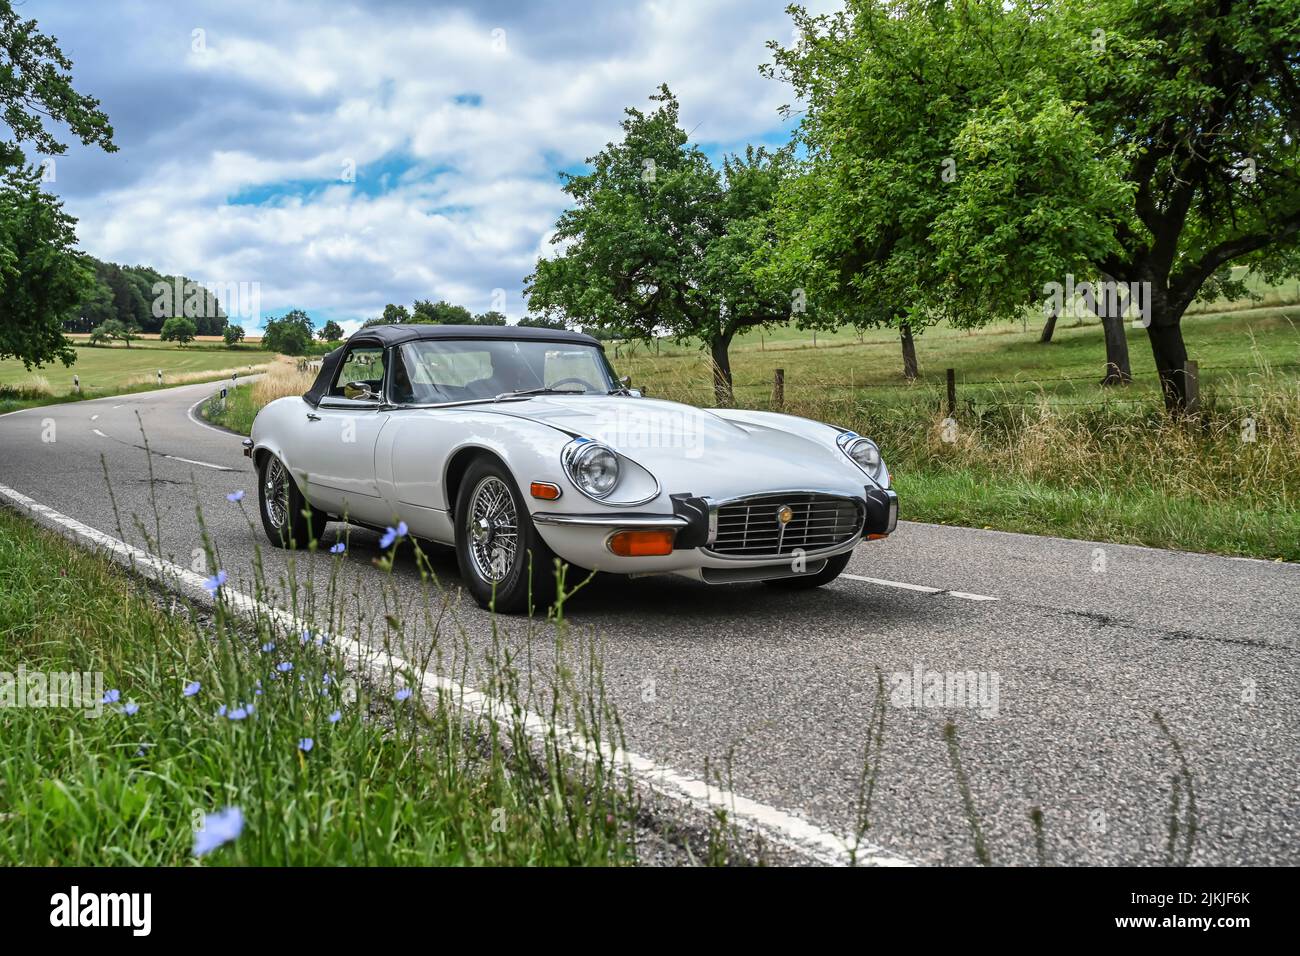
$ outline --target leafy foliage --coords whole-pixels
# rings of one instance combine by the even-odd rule
[[[530,307],[546,316],[648,338],[665,332],[676,337],[696,336],[708,343],[717,369],[716,384],[719,401],[730,401],[731,379],[727,348],[740,329],[788,321],[792,316],[792,292],[756,274],[751,265],[761,258],[769,239],[769,217],[778,186],[792,164],[790,151],[748,150],[743,157],[729,157],[720,171],[689,138],[679,121],[679,102],[666,86],[661,86],[649,113],[630,107],[622,123],[623,138],[587,161],[594,168],[586,175],[567,175],[564,189],[574,203],[559,219],[553,241],[561,250],[554,258],[540,259],[526,289]]]
[[[197,333],[196,325],[193,321],[182,317],[173,317],[166,320],[163,324],[160,335],[161,341],[175,341],[181,346],[193,341]]]
[[[301,355],[307,352],[311,345],[314,327],[312,321],[306,312],[300,309],[294,309],[279,318],[268,321],[263,332],[262,348],[288,355]]]

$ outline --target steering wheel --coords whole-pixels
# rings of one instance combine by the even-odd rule
[[[547,386],[549,388],[555,388],[569,383],[582,385],[587,392],[597,392],[598,390],[593,384],[579,377],[568,377],[554,382]]]

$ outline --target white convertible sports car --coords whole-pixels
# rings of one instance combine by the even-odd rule
[[[897,522],[897,497],[876,444],[845,429],[775,412],[705,409],[647,398],[619,383],[598,340],[579,333],[520,327],[390,325],[363,329],[324,359],[317,381],[305,395],[275,400],[260,411],[244,449],[258,470],[262,521],[273,544],[290,547],[307,544],[333,519],[376,529],[404,525],[411,536],[454,547],[465,585],[480,605],[511,613],[545,606],[554,593],[556,556],[577,568],[630,575],[675,573],[713,584],[760,581],[792,587],[816,587],[835,579],[860,541],[888,536]]]

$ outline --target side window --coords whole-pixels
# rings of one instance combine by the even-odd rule
[[[374,393],[380,393],[384,376],[384,348],[377,346],[359,346],[351,349],[346,353],[328,393],[331,397],[355,397],[349,394],[348,385],[367,385]]]

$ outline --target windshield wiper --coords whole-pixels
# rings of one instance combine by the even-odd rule
[[[544,386],[535,388],[517,390],[501,393],[495,396],[493,401],[497,402],[513,398],[526,397],[545,394],[585,394],[585,390],[559,389]]]

